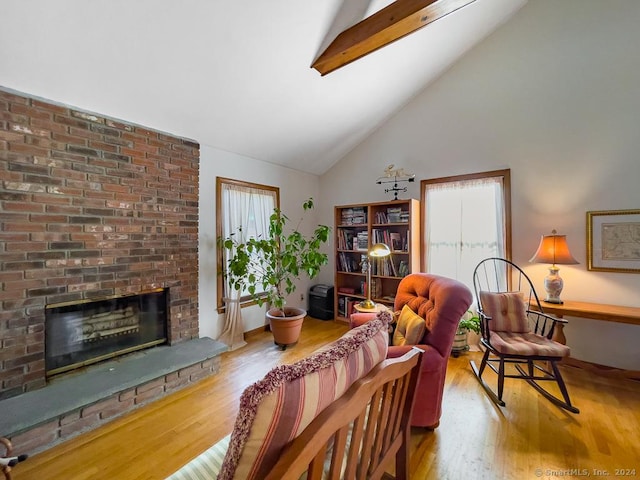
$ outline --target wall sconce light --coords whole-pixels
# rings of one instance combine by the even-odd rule
[[[371,296],[371,281],[372,283],[371,274],[371,261],[369,257],[378,258],[389,256],[391,252],[389,246],[383,243],[376,243],[370,248],[366,257],[366,270],[367,278],[366,299],[358,304],[358,308],[360,311],[375,310],[376,306],[375,302],[372,301]]]
[[[563,302],[560,298],[560,294],[563,288],[563,279],[558,275],[559,269],[556,264],[577,264],[579,263],[571,254],[566,241],[566,235],[558,235],[555,228],[550,235],[543,235],[537,250],[534,255],[529,261],[533,263],[541,263],[552,264],[549,268],[549,274],[544,280],[544,285],[547,295],[544,301],[549,303],[562,304]]]

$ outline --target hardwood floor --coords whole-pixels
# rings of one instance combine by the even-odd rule
[[[481,354],[472,352],[450,360],[440,426],[432,432],[417,428],[412,431],[411,473],[414,479],[522,479],[555,478],[608,477],[640,478],[640,382],[621,378],[609,378],[571,367],[561,367],[573,401],[582,413],[575,415],[559,409],[543,398],[525,382],[506,379],[505,384],[506,407],[499,408],[490,401],[471,372],[468,360]],[[280,363],[289,363],[309,354],[319,346],[338,337],[347,330],[346,325],[309,319],[305,323],[300,343],[282,352],[274,345],[270,332],[252,336],[247,346],[237,351],[224,354],[220,373],[184,390],[122,417],[101,428],[78,437],[45,452],[35,455],[13,469],[13,480],[40,480],[163,479],[232,430],[241,391]]]

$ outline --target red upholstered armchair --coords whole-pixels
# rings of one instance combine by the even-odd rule
[[[441,407],[447,364],[456,330],[460,319],[472,303],[472,295],[469,289],[461,283],[455,280],[427,273],[415,273],[402,278],[396,294],[394,308],[399,312],[406,304],[417,314],[424,319],[426,330],[417,346],[425,350],[419,378],[411,425],[435,429],[438,425],[441,414]],[[376,317],[374,313],[353,313],[350,318],[351,329]],[[390,346],[387,354],[388,358],[401,356],[412,348],[410,344],[400,346]]]

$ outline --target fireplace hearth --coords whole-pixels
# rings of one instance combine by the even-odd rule
[[[166,343],[168,318],[167,289],[159,289],[154,291],[93,301],[89,300],[71,303],[46,306],[45,312],[45,364],[47,377],[65,372],[138,350]]]

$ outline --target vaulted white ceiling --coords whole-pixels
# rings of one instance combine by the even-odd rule
[[[388,46],[323,77],[309,65],[339,32],[391,2],[380,0],[265,0],[111,0],[107,1],[65,0],[3,0],[0,34],[0,86],[5,87],[196,140],[202,144],[315,174],[322,174],[410,100],[468,50],[512,16],[528,0],[479,0]]]

